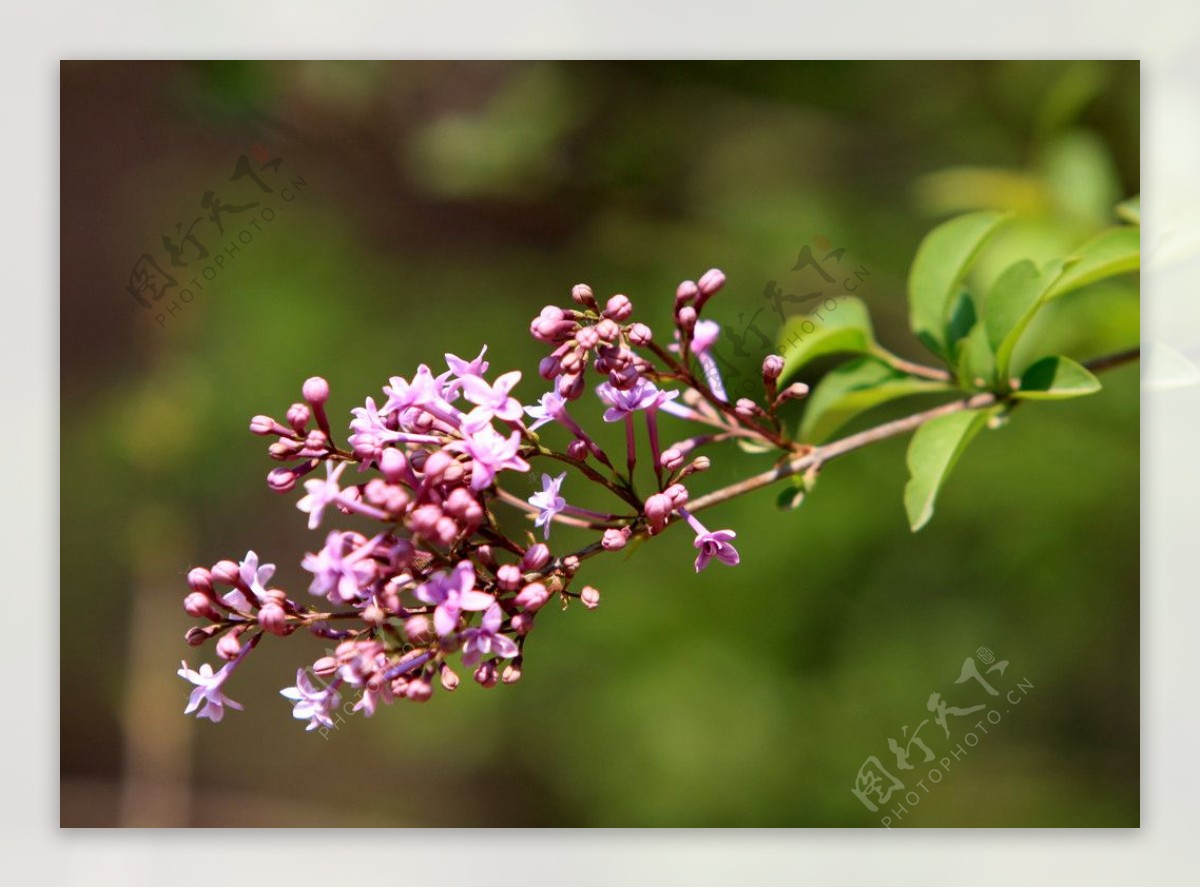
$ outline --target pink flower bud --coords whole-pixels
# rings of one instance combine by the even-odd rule
[[[691,305],[684,305],[677,313],[676,318],[678,326],[686,333],[690,333],[695,328],[698,318],[696,310]]]
[[[757,405],[754,401],[748,398],[739,398],[735,405],[735,412],[740,418],[748,419],[753,417],[760,411]]]
[[[621,294],[617,294],[609,298],[603,313],[605,317],[619,322],[628,319],[631,315],[633,311],[633,305],[627,296]]]
[[[516,634],[524,636],[533,629],[534,619],[534,614],[529,612],[522,612],[512,616],[510,623],[513,630]]]
[[[289,424],[293,430],[299,433],[303,433],[311,420],[312,416],[312,412],[308,405],[301,403],[294,403],[289,407],[286,417]]]
[[[588,306],[595,306],[596,304],[593,291],[589,285],[583,283],[574,285],[571,291],[572,300],[581,305]]]
[[[327,677],[336,673],[338,668],[338,663],[335,657],[326,656],[319,659],[312,665],[312,670],[315,675],[322,677]]]
[[[576,400],[582,395],[584,388],[584,380],[582,374],[564,374],[559,376],[556,385],[557,390],[560,396],[568,400]]]
[[[330,395],[330,387],[328,382],[324,378],[317,376],[313,376],[306,380],[302,387],[302,393],[304,398],[311,404],[315,406],[324,404],[328,399]]]
[[[211,573],[212,578],[216,581],[226,585],[234,586],[240,584],[240,568],[238,564],[230,560],[222,560],[213,566]]]
[[[595,328],[600,339],[607,343],[612,343],[616,341],[620,333],[620,327],[615,321],[605,318],[598,323]]]
[[[549,548],[543,543],[535,543],[526,551],[521,562],[521,568],[526,571],[538,571],[545,567],[551,559],[551,554]]]
[[[585,460],[588,454],[589,450],[587,443],[580,439],[575,439],[567,446],[567,453],[571,458],[581,462]]]
[[[664,493],[671,501],[673,506],[676,508],[683,506],[687,503],[689,495],[685,485],[676,482],[665,489]]]
[[[805,383],[793,383],[784,389],[779,396],[779,400],[803,399],[808,393],[810,388]]]
[[[203,592],[193,591],[184,598],[184,609],[191,616],[196,618],[219,619],[219,614],[212,605],[211,601]]]
[[[590,610],[597,608],[600,602],[600,594],[598,590],[591,586],[585,586],[581,592],[580,599],[584,606]]]
[[[287,634],[287,616],[282,606],[273,601],[261,606],[258,615],[258,622],[265,630],[275,635],[282,636]]]
[[[652,329],[645,324],[641,323],[635,323],[629,328],[628,335],[630,343],[637,346],[646,346],[652,339]]]
[[[769,355],[763,360],[762,369],[762,373],[764,380],[776,381],[781,375],[784,367],[784,358],[778,355]]]
[[[212,584],[213,577],[209,570],[202,567],[195,567],[190,570],[187,577],[188,584],[192,590],[210,595],[213,591]]]
[[[675,306],[677,309],[696,298],[699,294],[699,290],[695,282],[689,280],[681,282],[677,288],[675,300]]]
[[[711,466],[711,460],[706,456],[697,456],[685,470],[684,474],[687,475],[707,471]]]
[[[458,686],[460,681],[459,677],[448,665],[443,663],[440,670],[440,680],[444,689],[448,691],[454,691]]]
[[[577,334],[575,340],[579,348],[587,350],[595,348],[601,338],[596,327],[583,327]],[[569,371],[576,370],[578,365],[570,366],[564,362],[564,368]]]
[[[720,290],[724,285],[726,281],[726,277],[723,272],[718,269],[714,268],[708,271],[701,277],[697,283],[697,288],[705,298],[710,297]]]
[[[663,493],[656,493],[646,499],[644,512],[651,534],[660,532],[665,526],[667,520],[674,508],[674,504],[669,496]]]
[[[282,493],[292,490],[295,486],[298,477],[295,471],[289,468],[279,467],[270,471],[267,476],[267,484],[272,490]]]
[[[561,362],[559,357],[551,355],[542,359],[539,363],[538,372],[540,377],[547,380],[553,379],[558,376],[561,370]]]
[[[260,414],[253,417],[250,422],[250,431],[255,434],[264,436],[283,433],[285,430],[272,417]]]
[[[630,528],[609,528],[604,531],[602,539],[602,545],[605,550],[610,551],[618,551],[626,546],[631,534]]]
[[[544,584],[537,582],[528,585],[516,596],[515,601],[518,605],[530,611],[535,611],[541,608],[550,599],[550,593]]]
[[[221,637],[216,646],[216,652],[219,657],[226,660],[234,660],[240,652],[239,634],[236,630],[232,630]]]
[[[683,463],[685,457],[681,451],[672,447],[663,451],[660,456],[660,463],[661,467],[669,471],[673,471],[679,468]]]
[[[481,686],[489,688],[494,686],[497,681],[497,677],[495,665],[492,660],[488,660],[481,663],[474,672],[474,678]]]
[[[185,641],[190,646],[196,647],[202,645],[210,638],[210,634],[205,628],[194,626],[189,628],[185,635]]]
[[[513,684],[520,680],[522,673],[520,666],[514,662],[505,666],[500,679],[506,684]]]
[[[395,448],[387,448],[380,453],[379,462],[380,468],[384,476],[389,482],[396,483],[402,480],[405,471],[407,467],[407,461],[402,451]]]
[[[505,564],[498,569],[496,574],[499,587],[504,590],[509,591],[515,590],[520,585],[522,577],[520,568],[513,564]]]
[[[434,692],[431,683],[423,677],[419,677],[409,681],[404,695],[410,700],[414,702],[425,702],[429,700]]]

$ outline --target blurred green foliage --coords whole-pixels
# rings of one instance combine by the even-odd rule
[[[976,268],[983,289],[1016,260],[1059,258],[1113,222],[1113,204],[1138,192],[1138,64],[1030,61],[983,63],[68,63],[62,73],[62,822],[351,825],[877,826],[849,789],[868,755],[889,762],[887,739],[925,718],[930,693],[951,697],[963,658],[987,645],[1034,688],[902,821],[919,826],[1130,826],[1138,824],[1138,384],[1134,367],[1112,372],[1094,397],[1022,407],[1020,420],[979,436],[939,499],[937,520],[915,537],[904,520],[905,440],[892,440],[833,463],[798,511],[779,512],[771,489],[720,506],[711,520],[737,530],[743,565],[693,575],[691,541],[682,532],[586,565],[586,580],[603,591],[601,608],[540,615],[520,684],[485,691],[466,681],[457,692],[350,721],[326,740],[303,731],[277,693],[322,646],[315,639],[267,639],[230,691],[246,708],[218,726],[188,721],[177,739],[187,687],[173,676],[188,621],[179,606],[187,567],[255,550],[279,566],[278,583],[302,593],[301,553],[316,545],[293,501],[265,488],[266,448],[245,429],[252,413],[282,413],[309,374],[328,376],[341,417],[395,374],[488,344],[493,367],[523,369],[522,396],[540,393],[527,319],[584,279],[600,293],[626,292],[650,326],[666,331],[675,283],[718,264],[730,277],[712,312],[734,330],[762,308],[765,281],[789,285],[798,250],[817,239],[847,249],[845,264],[870,269],[860,293],[880,343],[905,358],[922,354],[907,327],[905,280],[918,241],[949,214],[981,208],[1015,213]],[[234,201],[233,161],[260,143],[308,185],[194,300],[161,325],[123,292],[130,265],[215,187]],[[1062,295],[1037,316],[1017,351],[1084,358],[1134,344],[1138,330],[1137,280],[1130,274]],[[120,797],[144,747],[192,768],[188,809],[152,815]],[[730,448],[713,454],[712,487],[763,469],[768,458]],[[559,528],[554,547],[587,543],[581,531]],[[799,378],[814,384],[831,365],[817,360]],[[161,670],[163,688],[139,689],[141,676]],[[762,353],[731,361],[750,375]],[[912,400],[870,414],[897,416]]]

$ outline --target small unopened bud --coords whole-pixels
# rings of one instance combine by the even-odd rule
[[[688,475],[706,471],[711,467],[711,460],[706,456],[697,456],[687,467],[684,471],[684,475]]]
[[[656,493],[647,498],[644,509],[645,516],[651,533],[657,533],[664,528],[668,518],[674,508],[674,504],[671,498],[664,493]]]
[[[440,672],[440,681],[444,689],[448,691],[453,691],[458,687],[460,680],[458,675],[448,665],[443,663]]]
[[[611,343],[615,342],[619,335],[620,331],[619,325],[611,319],[605,318],[598,323],[595,328],[600,339],[607,343]]]
[[[534,613],[523,612],[511,616],[510,624],[514,632],[519,635],[525,635],[533,628],[534,620]]]
[[[251,432],[257,435],[266,435],[279,434],[285,431],[272,417],[264,415],[256,415],[251,419],[249,428]]]
[[[535,582],[524,587],[515,599],[516,604],[530,611],[535,611],[541,608],[550,599],[550,592],[543,583]]]
[[[581,328],[576,335],[575,340],[579,348],[589,350],[596,347],[600,340],[600,335],[595,326]],[[571,372],[577,372],[581,362],[576,358],[572,363],[568,363],[564,357],[563,366],[564,370]]]
[[[267,483],[270,488],[277,492],[288,492],[294,488],[298,477],[296,472],[289,468],[279,467],[270,471],[267,476]]]
[[[328,399],[330,395],[330,387],[328,382],[323,378],[319,376],[314,376],[306,380],[303,385],[302,390],[303,397],[311,404],[315,406],[324,404]]]
[[[286,417],[289,424],[293,430],[299,433],[304,432],[312,417],[312,412],[308,405],[301,403],[294,403],[289,407]]]
[[[240,585],[240,568],[238,564],[230,560],[222,560],[213,566],[211,573],[212,578],[218,582],[228,585]]]
[[[561,370],[561,362],[559,357],[551,355],[544,358],[539,362],[538,373],[541,378],[548,380],[554,379],[558,375]]]
[[[501,675],[502,682],[506,684],[513,684],[520,680],[522,672],[519,662],[515,661],[505,666]]]
[[[513,564],[505,564],[496,571],[497,581],[500,588],[507,591],[515,590],[520,584],[521,580],[521,572],[520,568]]]
[[[213,592],[212,583],[213,577],[208,569],[201,567],[195,567],[190,570],[187,577],[187,581],[190,588],[194,591],[209,594]]]
[[[395,483],[401,480],[407,467],[407,461],[403,453],[398,449],[389,447],[383,450],[379,458],[379,466],[385,478],[390,482]]]
[[[669,448],[661,453],[660,458],[660,463],[661,467],[669,471],[673,471],[681,466],[684,460],[684,454],[679,450],[675,448]]]
[[[643,323],[635,323],[629,328],[628,335],[630,343],[636,346],[646,346],[652,339],[652,331],[650,327]]]
[[[667,487],[664,493],[671,501],[673,506],[677,508],[686,505],[689,497],[688,491],[684,485],[679,483],[675,483]],[[696,459],[708,459],[705,457],[699,457]]]
[[[217,643],[216,648],[217,655],[223,659],[228,660],[235,660],[240,651],[239,635],[237,631],[230,631],[221,637]]]
[[[677,312],[676,317],[677,323],[681,330],[690,334],[694,329],[698,319],[698,315],[695,309],[689,305],[685,305]]]
[[[772,354],[764,358],[762,366],[762,373],[764,380],[768,380],[773,381],[778,380],[782,373],[784,366],[784,360],[781,356]]]
[[[763,412],[754,401],[748,398],[739,398],[735,405],[735,412],[740,418],[749,419]]]
[[[425,677],[419,677],[409,681],[405,690],[405,695],[410,701],[417,702],[425,702],[429,700],[434,692],[431,684]]]
[[[609,528],[604,531],[602,539],[602,545],[605,550],[610,551],[617,551],[623,548],[627,545],[631,532],[629,528]]]
[[[699,290],[695,282],[688,280],[680,283],[677,288],[675,300],[675,305],[677,309],[681,306],[695,299],[699,294]]]
[[[193,591],[184,597],[184,609],[191,616],[196,618],[219,619],[219,615],[213,606],[209,598],[203,592]]]
[[[726,281],[726,276],[721,270],[714,268],[702,275],[697,283],[697,288],[702,296],[706,299],[719,291],[724,285]]]
[[[187,630],[185,634],[185,640],[188,645],[195,647],[204,644],[211,636],[211,632],[205,628],[194,626]]]
[[[576,400],[581,396],[584,390],[584,380],[581,373],[570,374],[564,373],[558,377],[556,384],[556,388],[560,396],[567,400]]]
[[[372,603],[366,607],[361,611],[361,616],[365,623],[380,627],[385,623],[386,615],[382,609],[376,604]]]
[[[633,311],[633,306],[628,297],[622,294],[617,294],[609,298],[603,313],[604,316],[618,322],[623,321],[630,317]]]
[[[312,665],[312,670],[315,675],[322,677],[327,677],[336,673],[338,668],[338,663],[335,657],[326,656],[319,659]]]
[[[548,564],[551,558],[551,553],[548,547],[543,543],[534,543],[526,552],[522,559],[521,564],[522,569],[528,571],[536,571],[540,570]]]
[[[600,602],[600,592],[592,586],[585,586],[581,592],[580,599],[582,603],[586,608],[591,609],[597,608]]]
[[[794,383],[784,388],[777,399],[781,401],[804,398],[809,392],[809,387],[803,383]]]
[[[481,685],[488,688],[493,687],[497,681],[497,677],[495,665],[492,660],[487,660],[480,664],[474,672],[474,679]]]
[[[593,308],[597,305],[592,288],[586,284],[581,283],[574,286],[571,291],[571,298],[578,304]]]
[[[580,439],[575,439],[567,446],[567,454],[573,459],[581,462],[585,460],[589,451],[587,443]]]
[[[260,607],[258,615],[258,622],[264,629],[272,634],[282,636],[287,634],[287,616],[282,606],[274,600]]]

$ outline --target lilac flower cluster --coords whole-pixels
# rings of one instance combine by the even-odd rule
[[[219,722],[226,707],[242,708],[223,692],[230,677],[265,635],[286,636],[301,628],[332,643],[327,655],[297,671],[295,684],[281,692],[310,730],[331,728],[345,692],[358,697],[352,708],[370,717],[381,703],[430,700],[436,684],[451,692],[459,683],[456,661],[484,688],[521,679],[525,646],[539,611],[553,598],[595,609],[601,597],[593,587],[573,588],[582,561],[683,520],[695,530],[696,572],[715,560],[738,565],[733,530],[708,531],[688,509],[690,477],[710,466],[698,448],[739,437],[794,451],[774,412],[783,401],[804,394],[801,386],[775,391],[783,360],[773,355],[763,363],[765,407],[745,399],[730,405],[709,352],[721,329],[698,315],[725,282],[722,272],[714,270],[676,290],[672,341],[662,345],[647,325],[631,320],[635,308],[626,295],[611,296],[602,307],[588,286],[572,289],[573,308],[548,306],[530,323],[531,336],[552,348],[538,367],[550,390],[525,404],[514,395],[523,374],[513,370],[490,379],[485,347],[470,361],[447,353],[444,373],[422,364],[409,378],[397,376],[351,413],[346,447],[339,446],[326,410],[330,385],[319,376],[307,380],[282,421],[262,414],[251,419],[250,431],[271,439],[268,454],[281,464],[266,476],[270,488],[283,494],[303,488],[296,505],[324,541],[299,562],[310,577],[306,601],[269,585],[276,571],[251,551],[244,557],[190,570],[184,608],[203,622],[186,634],[192,646],[214,639],[222,667],[181,668],[180,675],[195,686],[185,711]],[[624,425],[625,460],[613,459],[574,413],[589,389],[589,375],[597,380],[590,390],[604,422]],[[552,552],[548,542],[556,523],[586,528],[594,542],[574,552]],[[583,481],[619,503],[609,513],[571,504],[566,491]],[[653,492],[644,497],[638,492],[639,418],[644,422]],[[542,538],[505,531],[498,506],[513,508],[531,520]],[[692,427],[685,437],[662,447],[660,413]],[[541,474],[541,489],[527,496],[535,461],[556,462],[563,472]],[[569,438],[564,450],[553,449],[541,440],[548,425]],[[346,519],[368,527],[365,531],[329,526]]]

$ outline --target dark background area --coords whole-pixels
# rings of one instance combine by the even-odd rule
[[[1138,823],[1138,387],[1135,367],[1105,375],[1102,393],[1079,401],[1023,407],[1003,429],[981,435],[955,471],[928,529],[911,535],[903,515],[904,440],[890,441],[833,463],[800,510],[780,513],[766,490],[713,510],[713,524],[737,529],[743,565],[693,575],[691,539],[676,531],[629,554],[588,562],[585,580],[603,590],[602,607],[540,616],[521,683],[485,691],[470,683],[423,706],[399,704],[323,737],[305,733],[277,692],[322,650],[315,638],[267,639],[229,688],[246,709],[215,725],[182,716],[188,687],[173,670],[215,657],[184,645],[186,569],[253,550],[279,566],[278,584],[302,594],[301,554],[321,544],[287,497],[267,490],[265,446],[246,431],[251,414],[282,413],[314,372],[330,378],[335,424],[394,375],[490,344],[493,370],[521,368],[524,401],[542,392],[527,320],[583,279],[604,295],[623,291],[655,330],[666,330],[675,284],[716,264],[730,277],[712,312],[734,330],[762,309],[765,283],[802,288],[792,267],[802,246],[827,241],[846,250],[842,264],[869,269],[862,291],[882,342],[908,358],[922,355],[907,329],[904,281],[917,243],[943,217],[980,206],[1012,209],[1018,217],[983,258],[975,282],[982,286],[1009,260],[1062,256],[1110,222],[1113,203],[1139,190],[1138,69],[1136,62],[618,63],[64,62],[61,72],[62,623],[61,752],[63,825],[462,826],[877,826],[850,789],[861,764],[925,718],[928,695],[967,700],[958,669],[982,645],[1010,664],[997,687],[1032,687],[902,820],[917,826],[1132,826]],[[1048,309],[1029,342],[1082,359],[1137,342],[1138,286],[1133,278],[1083,289]],[[277,212],[182,304],[177,294],[209,261],[173,268],[161,239],[203,216],[206,191],[235,206],[257,201]],[[182,284],[148,310],[126,292],[131,267],[147,253]],[[765,459],[728,448],[695,493],[762,470]],[[220,236],[206,217],[193,229],[212,257],[224,252],[247,227],[230,214]],[[240,156],[282,160],[262,174],[272,193],[231,177]],[[954,746],[931,721],[920,733],[940,759]],[[773,335],[769,310],[756,323]]]

